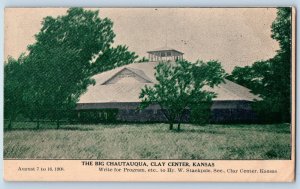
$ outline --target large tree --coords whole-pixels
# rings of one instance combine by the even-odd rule
[[[206,63],[202,61],[198,61],[194,64],[184,60],[175,63],[169,62],[162,62],[157,65],[155,76],[158,83],[153,86],[145,86],[140,93],[140,98],[142,99],[141,108],[143,109],[153,104],[158,104],[167,119],[169,123],[169,129],[173,130],[173,125],[176,121],[178,124],[178,132],[185,112],[188,109],[196,108],[196,104],[200,105],[204,102],[210,102],[216,94],[203,88],[207,86],[213,87],[222,82],[225,75],[225,72],[218,61],[210,61]]]
[[[67,111],[75,108],[76,103],[81,95],[87,88],[87,86],[95,82],[90,77],[96,74],[113,68],[119,66],[133,62],[137,56],[132,52],[130,52],[126,46],[119,45],[115,47],[112,46],[115,35],[112,29],[113,25],[112,21],[107,18],[99,18],[99,11],[86,10],[79,8],[72,8],[68,10],[66,15],[56,17],[56,18],[49,16],[43,19],[42,26],[40,32],[35,35],[36,42],[28,47],[29,52],[28,59],[26,63],[26,73],[29,77],[29,81],[24,96],[28,110],[37,121],[37,126],[39,126],[39,120],[46,117],[57,121],[57,129],[59,126],[59,121]]]
[[[235,67],[231,74],[227,76],[227,80],[228,79],[248,88],[251,89],[253,93],[258,94],[263,94],[267,91],[264,85],[264,83],[268,82],[265,80],[268,79],[268,75],[272,73],[270,73],[271,66],[271,62],[268,60],[266,61],[258,61],[254,63],[254,64],[250,66],[240,67]]]
[[[236,67],[228,78],[229,79],[234,81],[251,89],[254,93],[259,94],[262,98],[262,100],[256,103],[254,107],[262,117],[267,118],[270,122],[275,120],[283,122],[290,121],[291,105],[291,97],[290,99],[291,91],[291,8],[278,8],[277,16],[271,27],[272,34],[271,37],[279,42],[280,48],[275,56],[269,60],[256,62],[252,66],[240,67]]]
[[[4,65],[4,111],[5,115],[4,115],[6,119],[9,119],[8,130],[12,129],[12,123],[18,115],[20,113],[24,110],[24,102],[22,97],[25,89],[26,75],[24,75],[24,68],[23,64],[26,60],[26,57],[23,53],[17,60],[11,57],[10,56]]]

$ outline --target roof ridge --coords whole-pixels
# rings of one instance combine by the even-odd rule
[[[146,80],[150,82],[151,83],[153,83],[153,81],[151,81],[151,79],[146,75],[144,71],[136,68],[126,67],[128,69],[136,74]],[[135,72],[137,71],[141,72],[145,75],[140,75],[142,74]]]
[[[142,70],[139,70],[139,71],[144,73],[144,76],[139,73],[138,73],[134,70],[138,70],[138,69],[127,67],[126,66],[122,68],[120,67],[121,69],[114,74],[106,80],[100,84],[103,85],[104,85],[113,78],[121,72],[126,69],[142,78],[143,79],[144,79],[150,83],[153,83],[150,78],[148,78]]]

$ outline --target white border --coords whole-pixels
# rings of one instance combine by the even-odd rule
[[[200,1],[192,0],[130,0],[80,0],[82,1],[67,0],[1,0],[0,5],[0,27],[2,28],[0,31],[0,59],[4,62],[4,7],[84,7],[249,7],[274,6],[272,7],[283,6],[296,6],[296,19],[297,17],[297,8],[300,4],[299,0],[229,0],[204,0]],[[0,162],[0,189],[14,189],[19,188],[32,189],[47,188],[51,189],[68,188],[77,189],[86,187],[90,189],[97,188],[110,188],[114,189],[119,188],[125,189],[140,188],[164,188],[168,189],[193,188],[203,188],[208,189],[212,188],[229,189],[237,189],[242,188],[251,189],[270,188],[274,189],[285,188],[293,189],[300,188],[300,171],[299,166],[297,166],[296,177],[296,183],[112,183],[90,182],[86,183],[58,182],[47,183],[43,182],[20,182],[16,183],[12,182],[7,183],[3,181],[3,161]],[[0,67],[0,103],[1,107],[0,114],[0,156],[3,160],[3,88],[3,62]],[[300,145],[299,143],[300,129],[296,129],[297,140],[296,142],[298,149]],[[297,96],[299,98],[299,78],[297,78],[296,86]],[[297,36],[299,36],[299,28],[300,22],[297,18]],[[296,153],[297,160],[300,160],[299,150]],[[297,73],[299,73],[300,67],[297,60]],[[299,111],[299,99],[296,105]],[[296,125],[298,125],[298,117],[296,117]],[[297,50],[296,54],[299,54],[299,48],[296,48]],[[296,44],[298,44],[298,38]]]

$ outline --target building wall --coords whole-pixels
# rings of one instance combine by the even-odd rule
[[[215,102],[214,102],[211,109],[212,111],[212,116],[211,120],[216,123],[244,123],[242,122],[251,123],[257,121],[257,117],[256,113],[252,110],[251,103],[252,102],[244,101],[217,101]]]
[[[164,115],[162,111],[157,109],[148,109],[150,108],[143,110],[139,111],[134,109],[119,109],[117,119],[121,121],[136,122],[166,122],[167,120]]]
[[[131,102],[123,103],[96,103],[82,104],[78,104],[77,109],[79,110],[114,109],[118,109],[118,114],[116,117],[118,121],[131,122],[166,122],[167,120],[162,111],[158,105],[153,105],[143,110],[138,110],[139,102]],[[211,110],[211,117],[210,121],[213,123],[241,123],[245,122],[247,123],[256,122],[257,118],[254,111],[251,108],[251,102],[243,101],[214,101]],[[190,113],[187,109],[183,117],[183,122],[190,122]]]

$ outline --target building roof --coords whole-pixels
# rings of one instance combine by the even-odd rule
[[[159,52],[164,51],[174,51],[178,52],[178,53],[183,55],[184,53],[181,52],[175,49],[168,47],[160,47],[162,48],[158,48],[150,51],[147,51],[147,53]]]
[[[155,78],[155,67],[159,62],[147,62],[143,63],[134,63],[120,67],[98,74],[93,77],[97,83],[88,87],[87,92],[83,94],[80,98],[79,103],[98,103],[121,102],[140,102],[139,95],[142,89],[145,85],[152,86],[157,82]],[[209,90],[214,92],[218,95],[213,101],[252,101],[255,99],[260,99],[259,97],[251,93],[249,89],[230,81],[225,79],[225,83],[221,83],[221,84],[213,88],[207,87],[206,91]],[[138,76],[149,82],[117,82],[108,84],[107,81],[116,76],[125,68],[129,70]]]
[[[124,67],[124,68],[120,70],[116,73],[114,73],[112,77],[106,78],[108,79],[101,84],[104,85],[109,83],[109,81],[110,81],[116,77],[116,76],[122,72],[122,71],[127,70],[139,77],[142,78],[148,82],[146,83],[151,83],[154,81],[150,81],[152,80],[141,70],[128,67]]]

